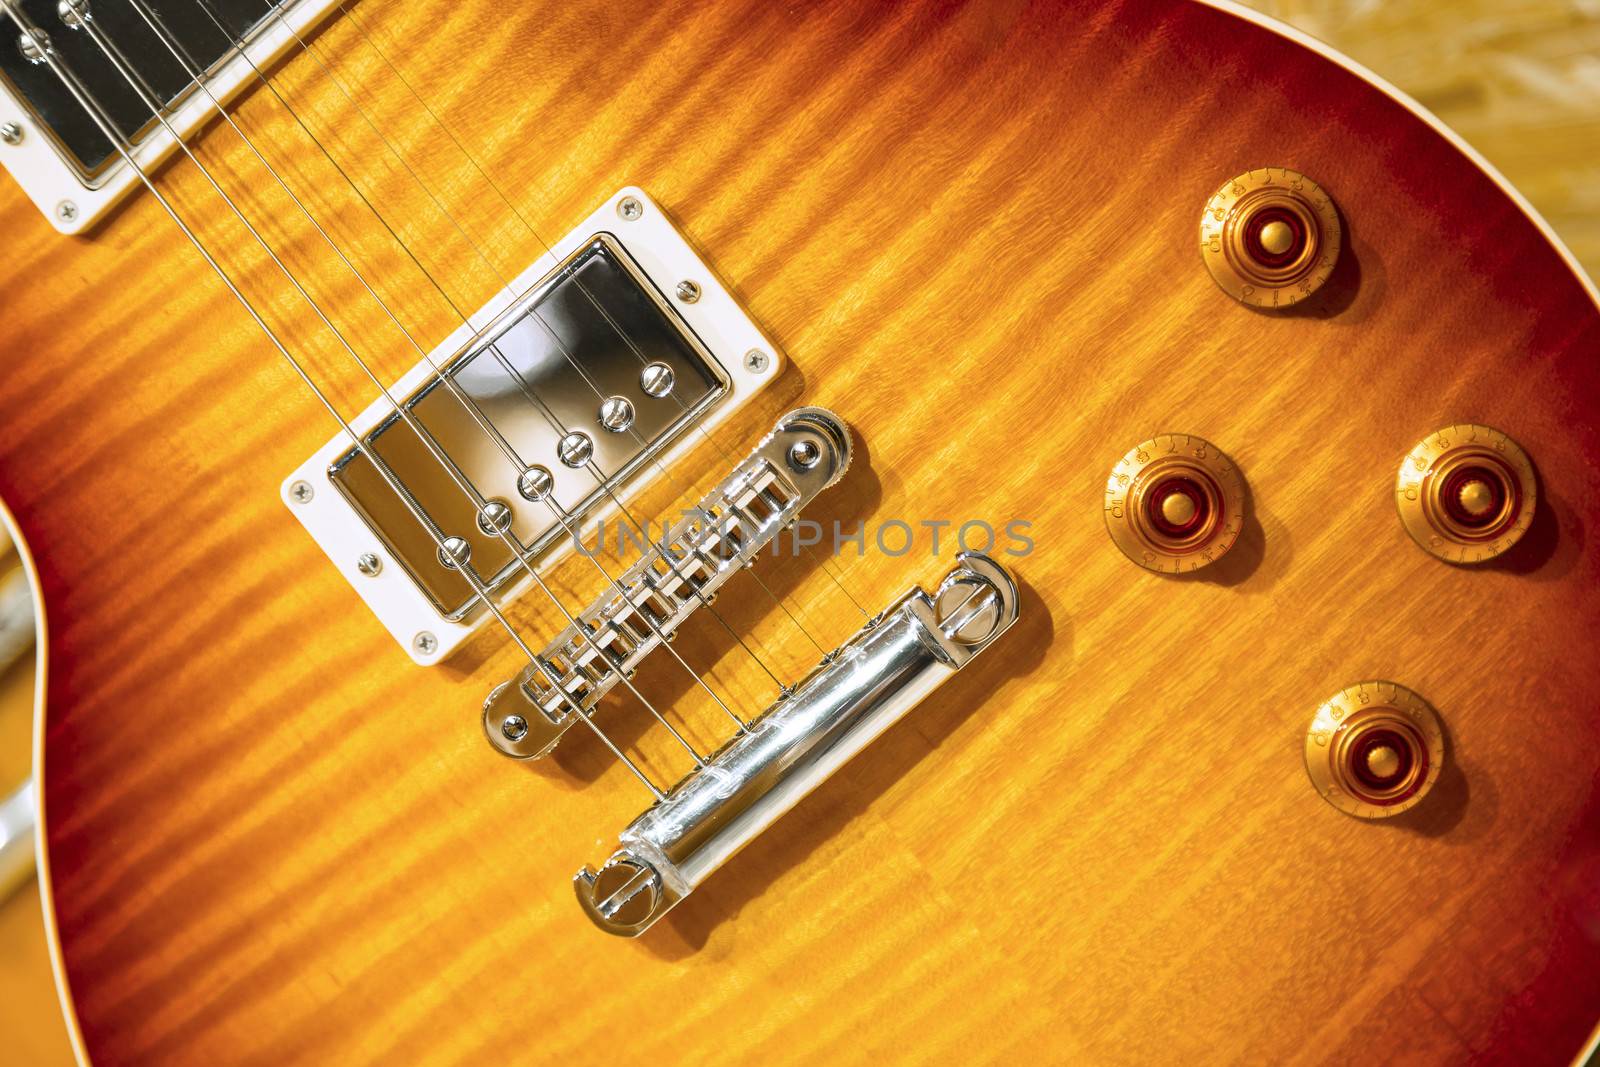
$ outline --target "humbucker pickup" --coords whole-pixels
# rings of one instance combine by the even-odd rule
[[[488,619],[480,592],[506,604],[530,584],[534,559],[547,566],[572,548],[581,520],[618,508],[715,425],[749,401],[782,367],[777,351],[656,205],[637,189],[624,189],[405,375],[351,424],[360,446],[347,433],[336,436],[296,469],[281,486],[285,502],[397,640],[419,664],[439,662]]]
[[[518,758],[538,758],[552,750],[578,714],[586,714],[701,604],[708,603],[731,575],[747,564],[821,491],[837,482],[849,465],[851,445],[847,427],[836,415],[819,408],[802,408],[787,414],[745,460],[604,593],[559,634],[534,662],[492,692],[483,709],[488,740],[502,753]]]

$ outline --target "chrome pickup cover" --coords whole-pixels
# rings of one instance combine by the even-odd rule
[[[470,550],[469,566],[502,605],[534,585],[528,568],[549,566],[574,546],[583,516],[602,517],[628,500],[779,374],[782,356],[661,210],[637,187],[618,191],[350,422],[367,455],[341,432],[301,463],[281,484],[282,500],[402,647],[417,664],[439,663],[490,617],[460,573],[440,563],[439,541],[459,537]],[[548,473],[550,491],[523,495],[523,465]],[[378,456],[412,499],[403,502],[371,460]],[[562,450],[562,438],[580,434],[587,457]],[[495,509],[481,516],[461,482]],[[396,404],[404,405],[425,436],[397,416]],[[451,470],[424,443],[427,437],[450,462]]]
[[[602,232],[567,260],[551,277],[499,316],[466,353],[442,368],[454,388],[436,376],[402,403],[483,497],[503,507],[512,539],[530,555],[540,555],[558,538],[573,536],[583,516],[725,395],[728,377],[694,335],[685,330],[613,236]],[[521,561],[497,528],[479,523],[476,504],[397,412],[364,437],[364,450],[350,449],[333,464],[329,477],[447,619],[460,619],[477,601],[473,585],[440,560],[436,541],[384,479],[371,458],[375,454],[396,476],[441,536],[465,539],[478,583],[494,591],[523,572]],[[526,464],[537,464],[554,483],[547,502],[522,499],[518,486]],[[602,404],[618,399],[630,421],[619,430],[601,424]],[[523,463],[513,464],[474,417],[462,393]],[[671,388],[657,396],[647,389],[649,368],[656,368]],[[579,441],[583,462],[562,461],[562,441]]]
[[[492,692],[483,709],[486,734],[498,751],[516,758],[539,758],[552,750],[578,714],[586,714],[700,605],[709,601],[734,571],[753,562],[757,554],[822,490],[836,483],[848,467],[851,452],[848,428],[836,415],[819,408],[802,408],[787,414],[744,461],[621,577],[550,643],[538,660]]]

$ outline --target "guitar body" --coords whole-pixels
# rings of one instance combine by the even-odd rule
[[[1004,559],[1022,584],[1021,619],[998,647],[907,716],[637,941],[604,936],[583,917],[567,884],[649,800],[592,736],[573,734],[553,761],[518,765],[484,744],[479,704],[524,661],[494,628],[438,669],[410,664],[279,499],[281,479],[338,429],[144,191],[86,239],[62,239],[7,186],[0,489],[38,555],[52,646],[43,733],[44,837],[59,963],[86,1055],[97,1063],[502,1063],[645,1055],[658,1062],[978,1061],[1563,1063],[1579,1052],[1600,1005],[1600,693],[1593,653],[1600,636],[1600,310],[1573,267],[1506,190],[1416,112],[1332,59],[1235,14],[1177,0],[1088,3],[615,5],[430,2],[352,8],[530,223],[524,228],[425,118],[344,17],[316,38],[506,269],[521,269],[625,184],[649,190],[788,356],[782,378],[713,436],[741,456],[784,410],[818,403],[852,423],[856,464],[816,509],[819,522],[1026,521],[1032,551]],[[1226,178],[1261,165],[1294,167],[1331,192],[1347,228],[1344,257],[1323,291],[1289,313],[1251,310],[1217,289],[1197,253],[1199,211]],[[1148,574],[1115,549],[1102,514],[1107,473],[1128,448],[1165,431],[1199,435],[1227,451],[1247,479],[1252,517],[1230,556],[1191,577]],[[1542,499],[1525,541],[1491,565],[1451,567],[1413,545],[1395,514],[1394,475],[1411,446],[1439,428],[1470,421],[1504,429],[1534,457]],[[1391,821],[1344,816],[1312,790],[1301,754],[1313,711],[1342,686],[1380,677],[1424,693],[1446,723],[1448,769],[1422,805]],[[871,611],[948,568],[951,526],[935,559],[921,527],[912,551],[764,561],[757,568],[801,623],[755,596],[722,599],[793,677],[835,644],[862,625],[837,585]],[[420,192],[379,160],[354,120],[345,127],[378,192],[439,255],[469,304],[496,286]],[[316,244],[215,128],[206,155],[245,208],[276,216],[293,264],[317,270]],[[336,241],[391,256],[312,157],[285,166]],[[748,706],[771,699],[771,684],[727,642],[686,635],[679,650]],[[396,301],[432,345],[457,324],[431,289],[395,284]],[[302,54],[276,76],[307,111],[345,106]],[[383,341],[376,309],[351,331],[387,382],[417,357]],[[257,91],[236,112],[267,145],[292,132],[279,104]],[[187,164],[158,178],[186,214],[219,210]],[[562,626],[558,613],[526,596],[508,612],[538,643]],[[686,481],[714,485],[727,459],[703,446],[686,459]],[[648,748],[659,728],[618,706],[622,735]],[[656,664],[638,676],[671,701],[685,686]],[[552,586],[578,603],[585,574],[568,568]]]

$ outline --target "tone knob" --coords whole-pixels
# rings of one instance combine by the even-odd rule
[[[1331,275],[1342,246],[1342,230],[1337,210],[1324,189],[1304,175],[1279,166],[1248,171],[1225,182],[1207,204],[1200,223],[1202,257],[1215,280],[1224,291],[1247,305],[1269,308],[1290,307],[1314,293]]]
[[[1318,707],[1305,740],[1305,764],[1314,787],[1335,808],[1363,819],[1390,818],[1415,806],[1432,787],[1441,773],[1444,758],[1442,726],[1434,709],[1414,691],[1389,681],[1368,681],[1345,688]]]
[[[1150,570],[1174,574],[1196,570],[1221,558],[1235,544],[1243,525],[1244,487],[1236,466],[1213,444],[1187,434],[1161,434],[1134,447],[1114,466],[1106,484],[1105,515],[1110,537],[1129,558]]]
[[[1397,504],[1406,531],[1425,551],[1449,563],[1466,564],[1492,560],[1516,544],[1531,525],[1537,502],[1537,482],[1532,463],[1525,451],[1504,433],[1481,424],[1462,424],[1441,429],[1415,446],[1401,464],[1396,483]]]

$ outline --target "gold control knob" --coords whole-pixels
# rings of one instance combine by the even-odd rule
[[[1531,525],[1537,502],[1537,482],[1532,463],[1525,451],[1504,433],[1481,424],[1462,424],[1441,429],[1415,446],[1402,463],[1395,484],[1401,521],[1412,538],[1427,552],[1450,563],[1467,564],[1494,559],[1517,543]]]
[[[1441,773],[1444,755],[1442,726],[1434,709],[1414,691],[1389,681],[1371,681],[1349,686],[1318,707],[1305,739],[1305,764],[1314,787],[1335,808],[1363,819],[1390,818],[1415,806],[1432,787]]]
[[[1237,540],[1243,524],[1244,492],[1242,479],[1235,465],[1216,447],[1203,439],[1184,434],[1161,434],[1132,448],[1113,468],[1106,484],[1105,515],[1110,537],[1129,558],[1150,570],[1173,574],[1196,570],[1223,557]]]
[[[1301,173],[1279,167],[1248,171],[1225,182],[1207,204],[1200,223],[1201,254],[1216,283],[1226,292],[1247,305],[1270,308],[1288,307],[1312,295],[1331,275],[1342,246],[1342,230],[1337,210],[1324,189]]]

